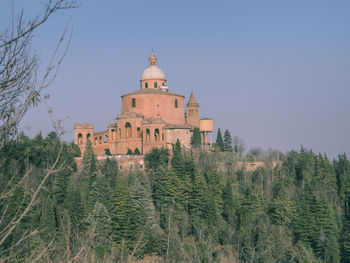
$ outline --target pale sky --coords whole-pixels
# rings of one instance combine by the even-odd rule
[[[170,91],[185,95],[187,101],[192,89],[200,106],[200,117],[214,118],[214,128],[229,129],[232,135],[244,138],[248,148],[258,146],[266,149],[270,147],[286,151],[293,149],[299,150],[301,145],[316,152],[326,153],[331,157],[344,152],[350,155],[350,0],[271,1],[267,0],[187,1],[142,0],[114,1],[110,0],[98,1],[87,0],[77,9],[59,12],[37,32],[32,47],[40,57],[44,68],[66,23],[71,15],[71,23],[74,27],[73,37],[66,57],[56,80],[45,92],[51,95],[49,102],[53,109],[56,118],[65,119],[66,140],[73,141],[73,127],[75,123],[87,122],[95,125],[95,131],[104,130],[121,110],[121,95],[138,89],[140,76],[147,65],[147,59],[153,47],[158,59],[158,63],[166,75]],[[43,104],[28,113],[21,124],[27,134],[34,135],[40,131],[46,134],[52,129]],[[1,33],[7,27],[11,19],[11,0],[2,0],[0,6],[0,17]],[[15,4],[16,10],[24,5],[26,15],[39,14],[41,0],[16,0]]]

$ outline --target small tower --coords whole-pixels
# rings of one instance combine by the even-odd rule
[[[79,147],[82,155],[83,157],[84,153],[88,139],[92,143],[93,134],[94,126],[91,124],[84,123],[82,124],[76,124],[74,125],[75,137],[75,145],[76,143]]]
[[[212,148],[212,140],[213,124],[213,120],[209,118],[204,118],[200,120],[200,128],[202,145],[202,149],[207,149],[205,150]],[[209,143],[208,140],[208,133],[209,135]]]
[[[199,120],[199,105],[195,98],[193,91],[192,91],[191,95],[187,104],[187,108],[186,113],[187,111],[187,118],[186,116],[187,123],[196,127],[199,128],[200,125]]]

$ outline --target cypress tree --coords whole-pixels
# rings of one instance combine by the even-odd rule
[[[220,128],[218,130],[216,141],[216,148],[220,151],[224,151],[224,147],[223,140]]]
[[[199,129],[199,127],[198,129],[197,127],[193,129],[193,134],[191,138],[191,145],[194,147],[200,147],[201,145],[201,133]]]

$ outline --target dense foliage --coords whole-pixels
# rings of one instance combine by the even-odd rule
[[[79,150],[74,144],[60,143],[55,133],[50,133],[45,139],[39,134],[33,139],[21,135],[18,140],[1,149],[0,166],[1,193],[0,206],[0,229],[2,233],[10,225],[16,224],[16,228],[6,237],[1,235],[0,258],[8,262],[27,262],[36,260],[42,262],[125,262],[129,257],[141,258],[147,255],[158,255],[166,262],[219,262],[225,260],[231,262],[350,262],[350,163],[344,153],[331,163],[327,157],[302,148],[299,152],[293,151],[287,154],[286,160],[274,167],[267,161],[265,166],[250,172],[234,167],[238,156],[230,152],[201,153],[195,156],[182,150],[179,143],[175,145],[171,157],[166,149],[153,149],[145,158],[147,171],[134,171],[122,175],[112,157],[102,163],[98,163],[89,143],[79,169],[73,157],[80,156]],[[57,163],[53,172],[45,182],[28,213],[20,218],[41,181],[56,161]]]

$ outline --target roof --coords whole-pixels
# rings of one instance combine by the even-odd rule
[[[162,119],[158,118],[157,119],[149,118],[145,118],[142,122],[142,124],[165,124],[165,123]]]
[[[167,124],[163,127],[166,129],[192,129],[195,127],[189,124]]]
[[[164,73],[158,66],[154,65],[155,66],[151,65],[153,66],[148,66],[144,71],[141,76],[141,80],[156,79],[166,80],[165,74]]]
[[[124,112],[122,113],[118,115],[117,114],[117,119],[131,118],[138,117],[143,117],[143,115],[133,112]]]
[[[153,94],[166,95],[175,96],[179,96],[184,98],[184,96],[182,95],[177,94],[166,91],[162,91],[161,89],[148,88],[150,89],[143,89],[139,90],[129,93],[125,94],[121,96],[123,98],[124,96],[140,94]]]
[[[187,104],[187,106],[192,106],[199,107],[199,103],[196,101],[193,91],[192,92],[190,96],[189,100]]]
[[[147,68],[144,71],[141,76],[141,80],[156,79],[166,80],[166,78],[164,72],[158,67],[157,63],[157,59],[153,51],[148,60],[149,60],[149,64]]]

